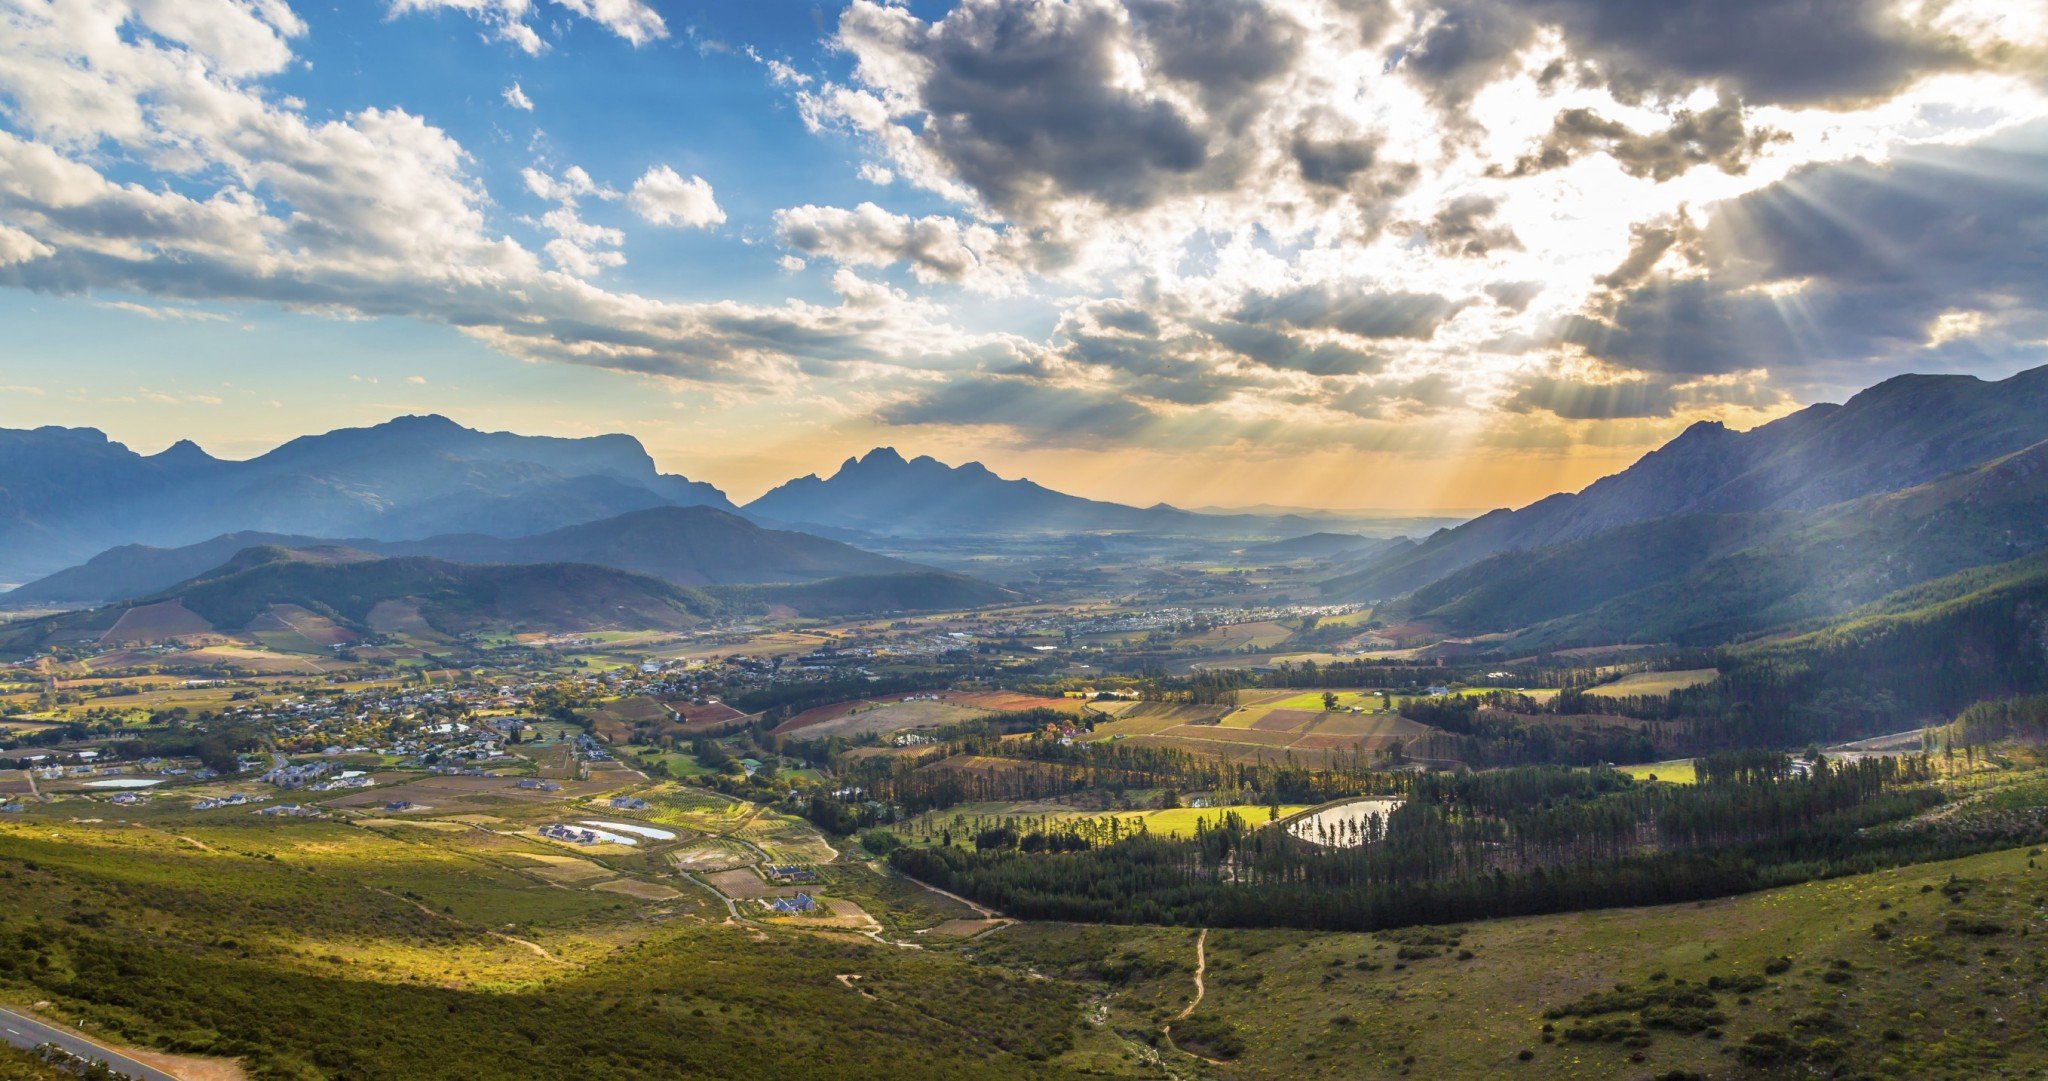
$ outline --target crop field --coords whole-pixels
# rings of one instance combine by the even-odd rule
[[[1587,688],[1585,692],[1588,696],[1617,697],[1640,695],[1664,695],[1680,690],[1710,682],[1719,676],[1718,669],[1706,669],[1634,673],[1608,684]]]
[[[215,630],[208,621],[185,608],[181,602],[173,600],[128,609],[99,637],[102,643],[136,643],[160,641],[184,635],[205,634]]]
[[[1694,760],[1688,759],[1655,763],[1629,765],[1614,767],[1619,771],[1638,780],[1653,780],[1676,784],[1698,784]]]
[[[1130,703],[1117,712],[1113,720],[1097,724],[1093,731],[1096,739],[1152,734],[1180,725],[1213,723],[1222,717],[1228,707],[1155,702]]]
[[[903,729],[931,728],[988,715],[989,710],[962,700],[965,696],[952,692],[942,692],[938,700],[918,699],[904,702],[901,697],[862,700],[819,707],[799,713],[775,728],[772,733],[798,739],[825,739],[835,735],[848,737],[871,733],[887,733]]]
[[[1244,649],[1265,649],[1275,647],[1286,641],[1295,632],[1290,628],[1274,620],[1218,626],[1196,634],[1183,636],[1175,642],[1179,648],[1207,651],[1232,651]]]

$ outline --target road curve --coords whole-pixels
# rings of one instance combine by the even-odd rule
[[[118,1051],[9,1009],[0,1008],[0,1037],[10,1044],[25,1049],[33,1049],[43,1044],[53,1044],[81,1058],[104,1063],[111,1069],[136,1081],[183,1081],[176,1076],[138,1061]]]

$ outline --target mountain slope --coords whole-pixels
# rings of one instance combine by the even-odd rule
[[[1534,625],[1518,641],[1543,646],[1622,641],[1668,641],[1704,645],[1813,618],[1834,616],[1896,590],[1973,567],[1998,564],[2048,547],[2048,441],[1932,482],[1815,510],[1743,515],[1686,515],[1623,527],[1564,545],[1491,557],[1419,589],[1401,604],[1406,614],[1460,634],[1499,631]]]
[[[2048,366],[1993,383],[1966,376],[1902,376],[1870,388],[1841,405],[1818,405],[1748,432],[1734,432],[1714,422],[1697,424],[1621,473],[1601,479],[1579,493],[1552,496],[1517,511],[1498,510],[1457,528],[1438,532],[1409,552],[1390,555],[1326,584],[1332,597],[1377,600],[1407,593],[1497,553],[1537,549],[1579,540],[1619,526],[1677,515],[1807,510],[1914,486],[2048,440]]]
[[[217,461],[187,442],[153,456],[142,456],[88,428],[0,432],[0,582],[51,572],[121,544],[184,545],[226,533],[252,531],[300,536],[410,538],[461,530],[519,536],[662,505],[703,505],[734,509],[717,488],[660,473],[639,442],[621,435],[568,439],[475,431],[438,415],[301,437],[249,461]]]
[[[645,576],[582,564],[466,565],[419,557],[385,558],[337,547],[294,549],[268,546],[243,550],[220,567],[157,594],[111,606],[10,625],[0,635],[0,648],[21,652],[70,641],[145,642],[199,632],[241,633],[264,628],[283,609],[329,620],[352,634],[378,631],[380,606],[392,604],[414,609],[432,629],[452,636],[475,631],[584,631],[608,629],[679,629],[694,626],[721,611],[721,605],[705,595]]]

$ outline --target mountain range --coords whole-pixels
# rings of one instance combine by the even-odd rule
[[[801,529],[893,538],[932,536],[1017,536],[1103,532],[1125,532],[1164,536],[1280,538],[1326,528],[1328,521],[1293,515],[1203,514],[1160,504],[1142,508],[1079,497],[1049,489],[1030,480],[1002,478],[977,461],[953,467],[926,455],[908,459],[889,446],[846,459],[828,479],[812,474],[786,482],[745,505],[744,512],[759,519],[787,523]]]
[[[335,546],[382,556],[419,556],[466,564],[585,563],[647,575],[681,586],[810,581],[852,575],[878,575],[928,570],[909,562],[863,551],[838,541],[787,531],[765,529],[739,516],[707,506],[663,506],[523,537],[504,538],[475,533],[447,534],[407,542],[364,538],[335,539],[279,533],[237,532],[178,548],[126,545],[113,548],[79,565],[24,585],[0,597],[10,606],[95,604],[148,595],[217,567],[244,549],[265,546],[292,548]]]
[[[1626,641],[1708,644],[1843,612],[1918,583],[2048,548],[2048,367],[1992,383],[1965,376],[1905,376],[1877,385],[1839,405],[1815,406],[1744,434],[1699,424],[1629,468],[1574,495],[1555,496],[1518,511],[1499,511],[1376,558],[1323,584],[1333,597],[1392,599],[1382,612],[1458,635],[1516,632],[1517,645],[1533,648]]]

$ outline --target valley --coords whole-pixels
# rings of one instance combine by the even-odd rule
[[[2038,373],[1951,392],[1998,402],[1945,471],[1911,438],[1883,444],[1915,467],[1790,474],[1897,409],[1891,388],[1746,433],[1696,432],[1582,493],[1406,536],[1401,523],[1123,508],[883,449],[742,507],[662,501],[700,490],[630,472],[658,503],[572,522],[489,521],[490,530],[292,533],[223,512],[208,538],[159,547],[146,529],[0,598],[0,884],[0,1003],[194,1077],[811,1076],[870,1077],[1560,1077],[2022,1076],[2039,1069],[2048,811],[2048,533],[2026,415]],[[411,420],[380,434],[512,463],[570,450]],[[8,1068],[30,1077],[71,1068],[59,1053],[18,1044]],[[367,462],[385,462],[375,429],[333,434]],[[454,498],[434,470],[408,467],[406,483]]]

